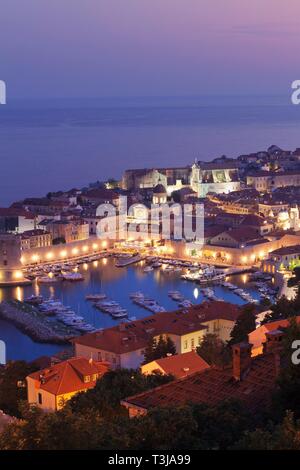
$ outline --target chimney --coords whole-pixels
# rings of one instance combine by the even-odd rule
[[[263,343],[263,351],[264,353],[273,352],[278,352],[282,350],[282,341],[284,334],[284,332],[278,329],[271,331],[265,333],[266,338],[266,342]]]
[[[242,342],[232,346],[233,354],[233,376],[235,380],[240,381],[242,380],[244,376],[250,368],[251,364],[251,353],[252,345],[247,342]]]

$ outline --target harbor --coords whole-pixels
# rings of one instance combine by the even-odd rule
[[[268,296],[271,300],[275,294],[270,283],[270,279],[260,278],[255,273],[231,274],[206,285],[201,285],[196,278],[202,268],[197,264],[185,261],[159,259],[151,257],[125,267],[117,267],[116,262],[120,259],[112,256],[103,257],[68,267],[70,274],[74,270],[83,277],[80,282],[69,282],[65,280],[50,283],[41,283],[34,279],[31,286],[4,288],[0,288],[0,302],[11,301],[15,299],[20,302],[41,299],[41,304],[36,307],[48,322],[54,322],[62,328],[67,328],[74,336],[98,329],[110,327],[121,321],[128,321],[144,317],[153,313],[173,310],[210,300],[223,300],[240,305],[250,302],[257,303]],[[18,330],[19,341],[11,338],[10,330],[16,327],[2,318],[0,321],[2,338],[7,344],[7,358],[23,358],[25,353],[27,359],[32,359],[38,355],[43,355],[60,348],[50,343],[38,343],[28,339],[28,333]],[[183,277],[192,273],[196,276],[193,281]],[[24,341],[29,343],[25,352],[21,346]]]

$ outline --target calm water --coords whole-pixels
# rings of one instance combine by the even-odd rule
[[[281,99],[274,97],[205,97],[113,100],[109,99],[83,101],[61,100],[50,102],[10,102],[5,106],[0,106],[1,169],[0,206],[25,197],[42,195],[50,191],[83,186],[92,181],[113,177],[119,178],[125,168],[186,165],[192,163],[196,157],[206,161],[223,154],[235,157],[242,153],[247,153],[265,149],[274,143],[289,150],[300,146],[299,132],[300,128],[300,106],[293,106],[288,95]]]
[[[127,309],[130,317],[140,318],[152,314],[132,303],[128,294],[139,290],[148,296],[155,299],[168,310],[174,310],[178,304],[168,297],[168,290],[179,290],[185,297],[195,303],[203,302],[203,296],[199,287],[194,283],[180,279],[180,273],[172,273],[157,269],[149,273],[143,273],[144,266],[143,262],[127,268],[116,268],[113,259],[104,259],[93,263],[82,265],[80,270],[84,275],[84,281],[76,283],[58,283],[51,286],[39,286],[35,284],[31,287],[4,289],[0,289],[0,299],[16,298],[22,300],[33,293],[41,293],[44,297],[60,299],[66,305],[71,306],[74,311],[84,317],[87,322],[97,327],[107,327],[117,324],[116,320],[94,308],[91,303],[85,300],[85,294],[103,292],[112,300],[116,300]],[[34,343],[10,324],[0,321],[0,338],[7,343],[7,356],[11,359],[32,359],[38,356],[51,354],[58,350],[57,346],[38,344]],[[215,286],[216,295],[230,302],[241,304],[245,303],[242,299],[230,291],[220,286]],[[248,278],[245,274],[230,279],[236,284],[240,285],[252,294],[254,298],[259,298],[253,287],[247,282]]]

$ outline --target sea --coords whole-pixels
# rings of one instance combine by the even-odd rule
[[[293,105],[288,94],[284,96],[212,96],[160,97],[30,100],[11,100],[8,96],[6,105],[0,105],[0,150],[1,168],[0,207],[29,196],[41,196],[50,191],[84,187],[97,180],[104,180],[111,177],[119,179],[126,168],[134,168],[192,165],[196,158],[205,161],[224,155],[232,157],[262,150],[274,144],[286,149],[300,148],[300,106]]]

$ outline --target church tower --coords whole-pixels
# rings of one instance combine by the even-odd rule
[[[200,167],[197,161],[197,159],[195,159],[195,161],[191,168],[190,185],[194,192],[195,191],[197,193],[198,197],[200,197],[201,189],[201,172]]]

